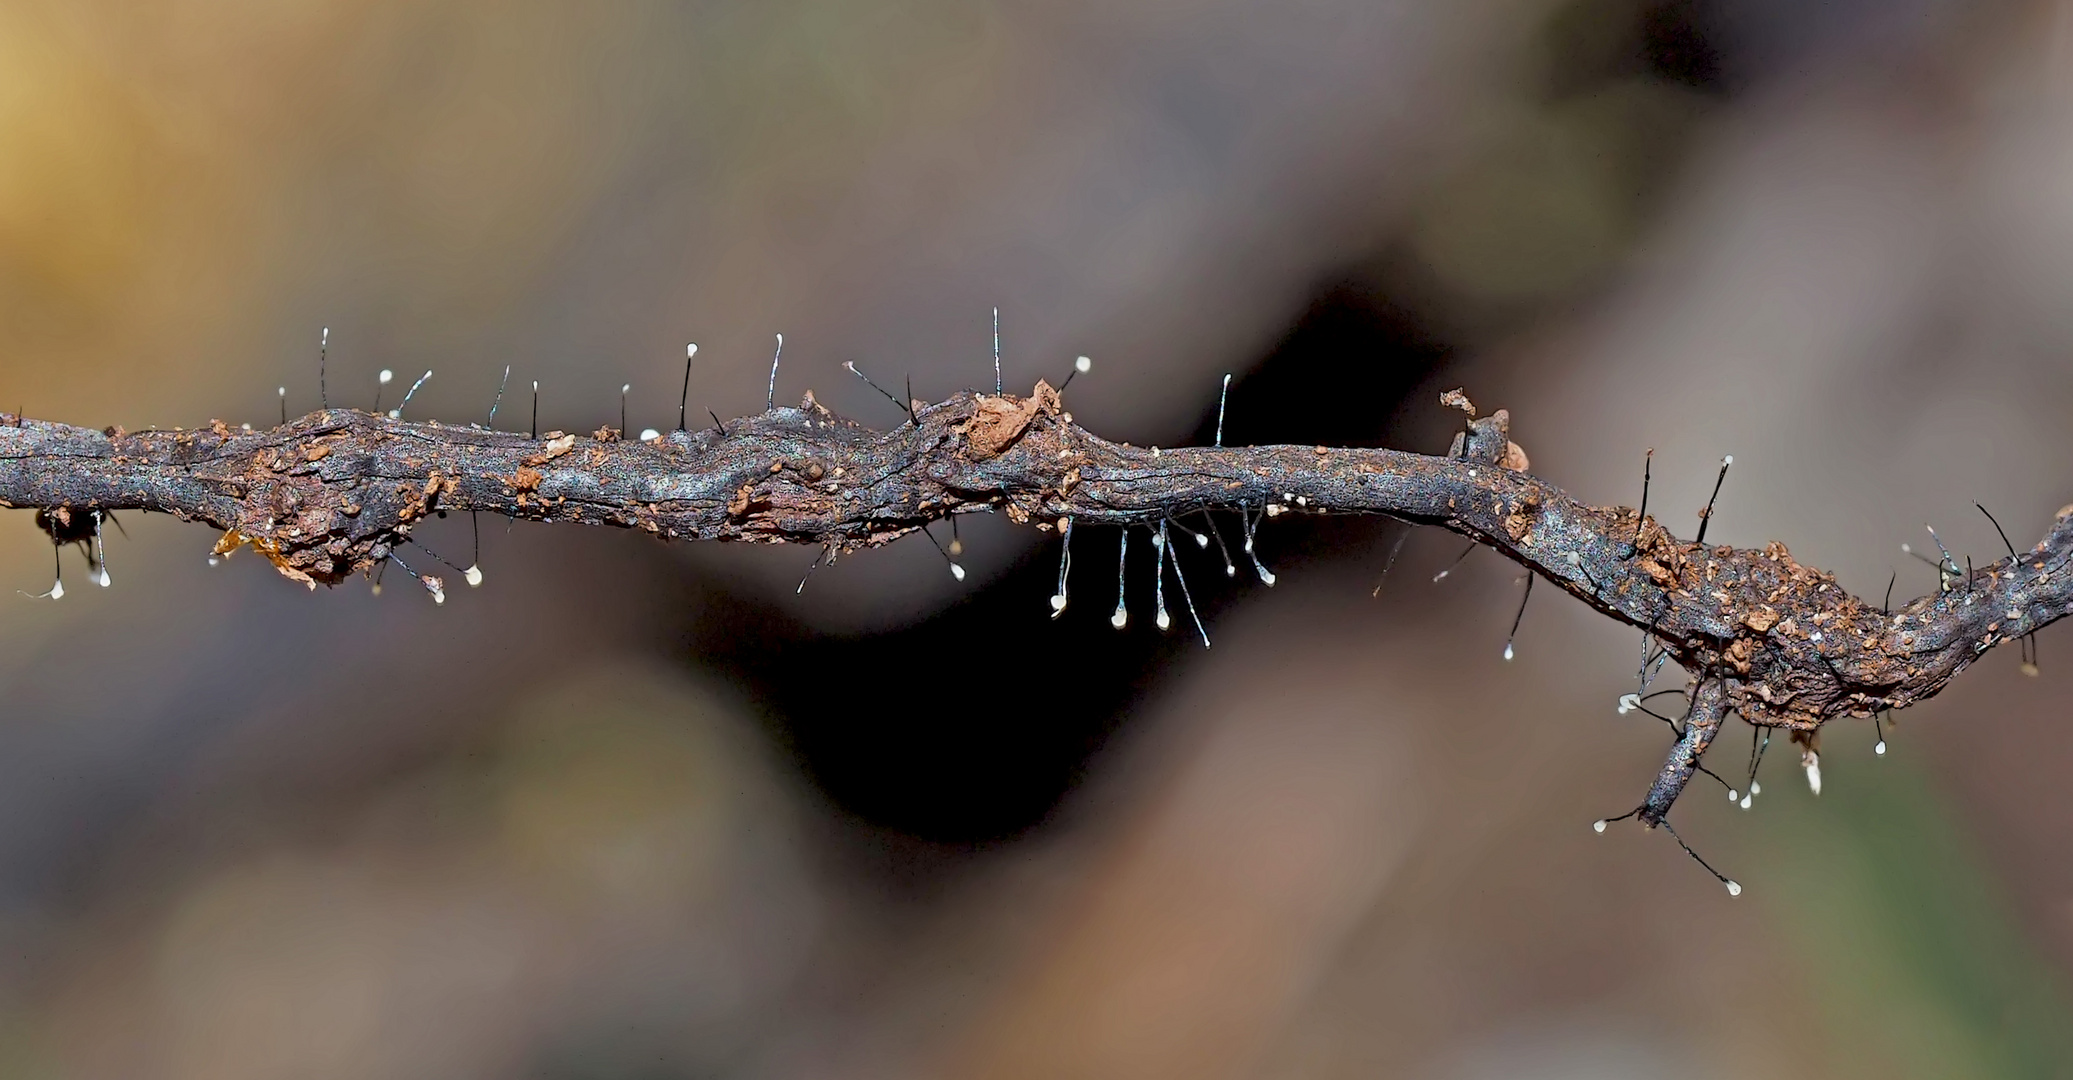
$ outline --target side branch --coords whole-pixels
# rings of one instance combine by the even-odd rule
[[[312,587],[376,568],[425,516],[444,510],[490,512],[518,519],[638,528],[666,538],[821,544],[845,551],[883,544],[950,514],[995,510],[1039,528],[1150,525],[1199,510],[1246,509],[1259,513],[1380,514],[1450,529],[1505,554],[1608,616],[1648,631],[1713,694],[1753,723],[1810,731],[1829,718],[1901,707],[1934,694],[1985,650],[2054,622],[2073,609],[2073,507],[2032,551],[1947,580],[1940,591],[1889,613],[1845,593],[1830,575],[1797,564],[1781,543],[1749,550],[1685,542],[1631,509],[1590,507],[1526,472],[1503,413],[1470,421],[1448,456],[1297,446],[1149,449],[1104,441],[1076,425],[1053,389],[1039,382],[1032,397],[960,393],[884,433],[835,415],[813,400],[705,429],[629,443],[617,430],[532,436],[341,410],[322,410],[268,431],[236,431],[219,422],[202,429],[124,433],[0,416],[0,504],[43,510],[54,523],[97,511],[155,510],[223,529],[220,551],[249,543],[285,574]]]

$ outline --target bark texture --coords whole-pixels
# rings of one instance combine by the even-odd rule
[[[1156,449],[1107,442],[1076,426],[1056,391],[1040,382],[1030,396],[959,393],[886,432],[835,415],[813,400],[707,428],[629,442],[617,430],[527,435],[330,408],[265,431],[238,431],[219,422],[197,429],[127,433],[0,416],[0,504],[40,510],[54,541],[79,539],[81,518],[121,509],[163,512],[222,529],[219,552],[249,544],[289,577],[313,587],[377,568],[425,516],[444,510],[641,529],[665,538],[827,545],[837,553],[886,543],[951,514],[990,510],[1041,528],[1151,525],[1199,510],[1245,510],[1252,514],[1379,514],[1449,529],[1503,553],[1608,616],[1647,631],[1696,680],[1693,714],[1641,816],[1658,823],[1727,713],[1808,736],[1828,719],[1903,707],[1933,695],[1988,649],[2047,625],[2073,611],[2073,506],[2031,551],[1973,570],[1947,569],[1940,590],[1889,612],[1846,593],[1829,574],[1798,564],[1780,542],[1749,550],[1684,541],[1632,509],[1587,506],[1527,472],[1503,411],[1481,419],[1457,392],[1444,399],[1471,416],[1448,456],[1314,446]]]

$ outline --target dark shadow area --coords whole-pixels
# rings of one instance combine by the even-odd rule
[[[1714,4],[1699,0],[1659,0],[1645,7],[1641,20],[1641,56],[1649,73],[1658,78],[1697,90],[1724,95],[1730,90],[1724,78],[1721,58],[1708,32],[1708,24]]]
[[[1129,707],[1180,651],[1200,648],[1185,602],[1169,574],[1166,592],[1173,628],[1162,636],[1153,623],[1152,548],[1147,530],[1131,530],[1128,629],[1112,628],[1118,530],[1089,528],[1075,534],[1070,606],[1059,620],[1045,617],[1057,570],[1057,546],[1044,545],[995,583],[935,617],[906,629],[853,638],[816,635],[762,606],[722,598],[694,631],[693,652],[733,676],[765,702],[792,754],[834,802],[866,822],[928,841],[971,844],[1009,837],[1042,821],[1079,778],[1090,755],[1127,719]],[[1385,298],[1343,283],[1323,290],[1259,367],[1233,381],[1225,438],[1231,444],[1285,442],[1385,445],[1405,397],[1444,364],[1450,352]],[[1220,515],[1217,524],[1241,570],[1227,578],[1219,551],[1174,532],[1197,610],[1213,631],[1215,613],[1257,582],[1239,547],[1240,526],[1235,516]],[[1341,549],[1340,540],[1309,535],[1379,528],[1373,520],[1278,522],[1258,543],[1274,571],[1299,569],[1306,552]],[[951,688],[917,693],[944,672],[961,673]],[[1214,441],[1214,414],[1196,431],[1196,443]],[[1205,522],[1197,515],[1184,523],[1200,532]]]
[[[1622,80],[1643,79],[1670,83],[1710,95],[1725,96],[1731,92],[1717,40],[1721,5],[1715,0],[1574,0],[1553,12],[1542,31],[1541,45],[1546,57],[1546,90],[1552,99],[1595,90]]]

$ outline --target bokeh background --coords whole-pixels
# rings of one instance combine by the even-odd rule
[[[1461,542],[1426,529],[1375,591],[1397,531],[1370,521],[1276,521],[1260,534],[1273,590],[1186,553],[1213,649],[1149,627],[1149,565],[1136,565],[1131,629],[1110,629],[1109,533],[1084,533],[1067,617],[1046,619],[1056,547],[984,517],[960,522],[965,582],[919,539],[841,560],[794,593],[812,551],[661,546],[645,537],[484,522],[485,585],[438,608],[399,575],[309,595],[250,558],[206,567],[206,532],[127,514],[104,592],[70,554],[62,603],[0,596],[0,1076],[32,1078],[491,1077],[1904,1077],[2073,1075],[2071,636],[2048,630],[2035,680],[2003,649],[1893,727],[1882,759],[1865,724],[1831,726],[1819,799],[1776,747],[1748,812],[1702,780],[1677,811],[1684,836],[1747,887],[1734,901],[1659,833],[1587,826],[1636,802],[1666,746],[1661,726],[1613,707],[1632,686],[1640,640],[1549,590],[1526,611],[1513,663],[1499,658],[1522,578],[1486,552],[1435,584]],[[1933,0],[1136,0],[620,3],[0,2],[0,406],[84,424],[263,423],[317,406],[317,334],[329,326],[331,401],[371,405],[377,370],[432,371],[414,415],[478,419],[508,363],[507,427],[540,381],[543,428],[613,423],[626,382],[633,426],[669,426],[685,342],[700,342],[691,413],[758,410],[774,333],[787,335],[778,388],[887,425],[897,414],[838,367],[846,359],[925,398],[987,382],[993,306],[1013,387],[1095,360],[1069,393],[1082,423],[1139,444],[1208,440],[1220,375],[1234,372],[1227,440],[1446,446],[1445,386],[1510,410],[1537,472],[1593,502],[1633,504],[1654,448],[1653,510],[1688,534],[1724,453],[1736,456],[1711,535],[1746,546],[1777,538],[1863,595],[1927,592],[1934,575],[1898,551],[1933,522],[1963,557],[2000,554],[1978,500],[2030,544],[2073,488],[2073,3]],[[48,588],[51,548],[21,513],[0,535],[0,583],[28,594]],[[424,540],[463,562],[476,540],[456,518]]]

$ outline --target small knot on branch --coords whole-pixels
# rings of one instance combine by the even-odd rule
[[[1006,394],[976,396],[974,412],[962,430],[975,458],[982,460],[998,456],[1020,439],[1038,413],[1055,416],[1061,407],[1058,392],[1040,379],[1028,399]]]
[[[1507,409],[1498,409],[1487,417],[1478,417],[1476,408],[1460,388],[1445,391],[1440,397],[1441,404],[1462,410],[1469,418],[1466,430],[1457,434],[1449,451],[1449,457],[1489,463],[1513,471],[1528,471],[1531,461],[1521,446],[1510,440],[1508,434],[1510,417]]]

